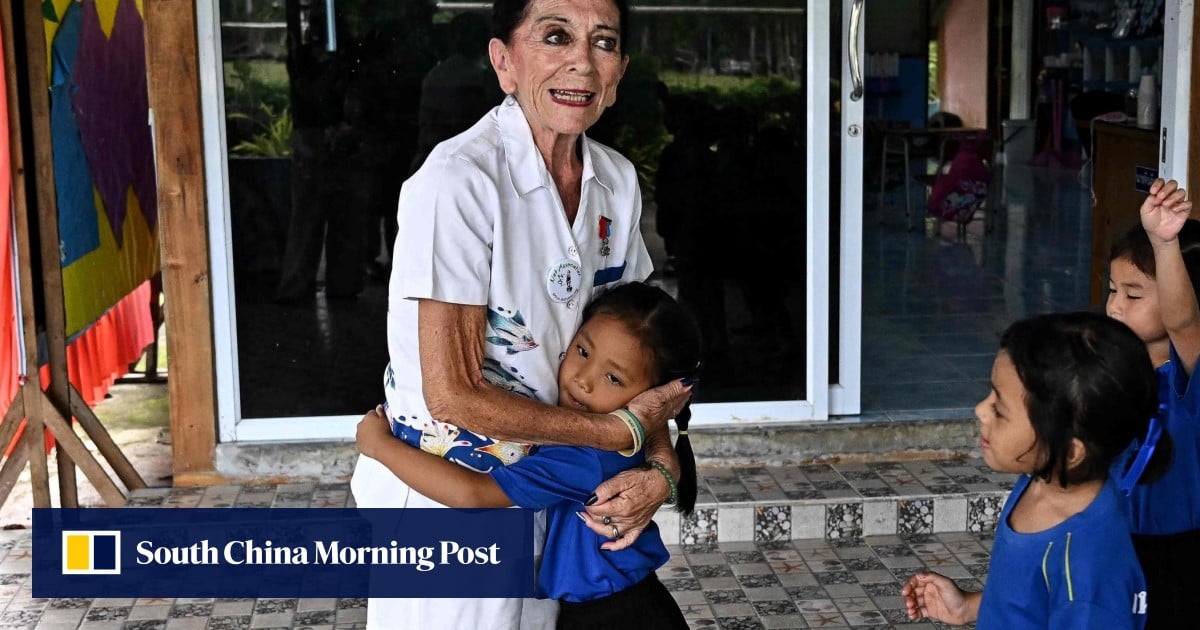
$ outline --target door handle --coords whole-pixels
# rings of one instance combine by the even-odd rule
[[[852,85],[852,90],[850,97],[852,101],[858,101],[862,99],[864,92],[862,65],[857,46],[862,21],[864,0],[853,0],[850,15],[849,32],[847,42],[849,49],[850,70]]]

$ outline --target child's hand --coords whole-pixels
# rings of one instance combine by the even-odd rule
[[[915,620],[923,616],[947,623],[958,625],[969,623],[974,621],[966,594],[950,579],[937,573],[919,573],[910,578],[902,589],[902,595],[905,599],[909,618]]]
[[[1149,196],[1143,204],[1140,210],[1142,224],[1152,243],[1160,243],[1169,242],[1176,238],[1190,214],[1192,206],[1184,189],[1178,187],[1178,183],[1174,180],[1167,182],[1158,178],[1151,187]]]
[[[387,444],[386,440],[392,440],[393,436],[390,425],[382,406],[377,406],[376,408],[366,413],[357,425],[356,438],[356,444],[359,451],[363,454],[377,460],[377,450],[380,445]]]

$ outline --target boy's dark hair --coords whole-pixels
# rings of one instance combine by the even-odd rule
[[[701,336],[698,324],[688,310],[663,290],[641,282],[632,282],[609,290],[595,298],[583,311],[583,323],[600,314],[611,316],[626,325],[631,333],[639,339],[653,366],[652,381],[656,387],[672,380],[697,375],[700,367],[701,347]],[[697,481],[695,459],[687,432],[691,414],[688,402],[674,420],[680,432],[675,445],[681,471],[678,487],[677,510],[685,514],[691,513],[694,508],[697,495]]]
[[[1034,316],[1012,324],[1002,336],[1001,349],[1009,355],[1026,392],[1024,403],[1037,440],[1038,467],[1032,474],[1047,481],[1054,477],[1064,486],[1105,478],[1113,461],[1136,439],[1145,437],[1150,419],[1158,410],[1158,381],[1144,343],[1125,325],[1101,314],[1078,312]],[[1169,463],[1172,449],[1170,438],[1164,431],[1153,458],[1139,482],[1149,482],[1161,476]],[[1085,447],[1084,460],[1074,468],[1067,468],[1071,441],[1077,437]]]
[[[506,44],[510,44],[512,35],[526,17],[532,0],[494,0],[491,20],[492,36],[501,40]],[[629,16],[628,0],[611,0],[618,11],[619,17],[619,50],[623,52],[625,48],[624,43],[629,34],[628,26]]]
[[[1110,249],[1109,262],[1123,258],[1128,260],[1141,272],[1152,278],[1156,278],[1156,267],[1154,253],[1147,234],[1139,222],[1133,226],[1117,239]],[[1188,219],[1179,233],[1178,238],[1184,263],[1195,293],[1200,297],[1200,221]]]

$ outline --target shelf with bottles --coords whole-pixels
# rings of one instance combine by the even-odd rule
[[[1155,37],[1123,39],[1097,38],[1082,41],[1082,82],[1085,89],[1124,90],[1136,88],[1142,75],[1148,73],[1158,76],[1161,72],[1163,37]]]

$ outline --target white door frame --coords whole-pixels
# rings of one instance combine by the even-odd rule
[[[1159,134],[1159,167],[1160,177],[1177,180],[1188,186],[1188,153],[1190,130],[1189,123],[1193,36],[1194,0],[1167,0],[1165,4],[1163,62]]]
[[[864,80],[866,2],[862,0],[843,0],[841,31],[844,35],[841,54],[841,129],[838,135],[841,141],[840,214],[839,272],[838,373],[830,382],[829,415],[858,415],[861,409],[862,269],[864,118],[865,85],[858,85],[859,95],[855,98],[854,74]]]
[[[830,44],[831,14],[828,2],[809,2],[807,9],[806,63],[807,111],[826,114],[807,117],[807,212],[806,345],[805,363],[807,400],[695,404],[692,426],[719,426],[827,419],[829,415],[858,413],[860,388],[859,365],[861,318],[862,133],[848,134],[849,125],[862,125],[862,102],[850,100],[848,81],[842,81],[842,170],[842,201],[840,259],[840,317],[837,323],[840,340],[839,375],[830,379],[830,266],[828,188],[830,172]],[[197,2],[200,75],[206,168],[211,269],[214,290],[212,310],[217,391],[218,433],[220,442],[319,439],[352,439],[359,415],[297,418],[241,418],[236,320],[232,266],[231,235],[219,12],[216,0]],[[843,32],[849,32],[850,9],[857,0],[843,0]],[[842,75],[849,78],[849,57],[843,44]],[[855,45],[862,60],[863,40],[861,27]]]

